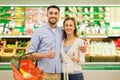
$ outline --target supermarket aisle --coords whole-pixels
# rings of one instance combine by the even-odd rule
[[[3,71],[4,70],[0,71],[0,78],[3,80],[15,80],[13,78],[12,71],[10,70],[5,70]]]
[[[86,80],[95,80],[100,78],[102,80],[120,80],[119,74],[120,76],[120,70],[83,70],[84,75],[85,79]],[[4,70],[0,71],[0,78],[2,78],[2,80],[14,80],[12,75],[12,71],[10,70],[8,70],[4,71],[6,70],[2,71]]]
[[[98,79],[103,80],[120,80],[120,76],[119,78],[120,74],[120,70],[83,70],[85,80],[100,80]]]

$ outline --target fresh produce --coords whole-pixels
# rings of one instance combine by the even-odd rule
[[[18,70],[18,60],[15,59],[13,55],[12,57],[11,62]]]
[[[23,50],[18,50],[16,54],[19,55],[24,55],[25,54],[25,50],[21,49]]]
[[[20,67],[20,72],[21,72],[24,78],[31,78],[32,76],[30,73],[26,72],[21,68]]]
[[[27,45],[27,41],[23,40],[19,40],[18,43],[18,47],[26,47]]]
[[[15,46],[15,44],[7,44],[6,47],[9,48],[14,48]]]
[[[13,54],[14,50],[15,49],[11,49],[5,48],[7,49],[4,49],[3,55],[6,56],[14,56],[14,52]]]
[[[114,39],[114,42],[116,47],[120,47],[120,38],[116,39]]]

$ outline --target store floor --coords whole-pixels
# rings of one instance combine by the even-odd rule
[[[83,70],[85,80],[95,80],[97,79],[100,80],[98,79],[103,80],[120,80],[120,70]],[[0,78],[2,78],[2,80],[14,80],[12,73],[12,70],[1,70],[0,73]]]

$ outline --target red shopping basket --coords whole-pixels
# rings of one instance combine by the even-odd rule
[[[37,68],[39,67],[35,65],[34,62],[29,59],[27,59],[21,60],[21,57],[20,57],[18,65],[18,69],[14,64],[11,63],[12,70],[13,72],[13,76],[15,80],[42,80],[42,78],[44,75],[43,71],[39,68]],[[31,74],[31,77],[27,78],[26,79],[20,71],[20,69],[21,69],[26,72]],[[23,54],[23,56],[24,56],[24,55]]]

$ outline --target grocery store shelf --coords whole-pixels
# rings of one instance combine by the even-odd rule
[[[31,35],[6,35],[4,36],[0,36],[0,38],[31,38]]]
[[[103,35],[86,35],[84,36],[79,36],[79,38],[102,38],[115,37],[120,37],[120,35],[107,35],[109,36],[105,35],[101,36]],[[0,38],[31,38],[31,35],[5,35],[3,36],[4,35],[0,36]]]
[[[120,66],[120,62],[86,62],[84,63],[88,65],[91,64],[119,64]]]
[[[107,64],[105,65],[110,64],[112,65],[113,63],[113,65],[116,64],[120,65],[120,62],[86,62],[83,64],[87,65],[96,64]],[[0,62],[0,65],[10,65],[10,62]]]
[[[120,62],[87,62],[83,65],[82,66],[83,70],[120,70],[120,66],[119,68],[120,64]],[[12,69],[10,65],[10,62],[5,63],[7,62],[4,63],[3,61],[1,64],[0,62],[0,70],[11,70]]]
[[[65,14],[84,14],[82,15],[87,14],[87,15],[90,14],[105,14],[105,12],[65,12]]]
[[[22,35],[20,36],[16,36],[19,38],[31,38],[31,35]]]
[[[0,65],[10,65],[10,62],[0,62]]]
[[[31,35],[5,35],[3,36],[4,35],[0,36],[0,38],[31,38]],[[98,36],[100,35],[96,36],[94,36],[90,35],[92,36],[80,36],[80,38],[107,38],[109,36]]]
[[[108,34],[109,37],[120,37],[120,34]]]
[[[96,36],[91,36],[93,35],[89,36],[80,36],[80,38],[108,38],[108,36],[98,36],[100,35]]]

